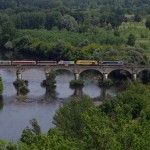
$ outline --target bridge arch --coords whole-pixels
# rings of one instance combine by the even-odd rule
[[[150,68],[143,68],[139,70],[138,69],[137,74],[138,74],[144,71],[150,71]]]
[[[137,76],[144,84],[145,82],[145,84],[150,82],[150,68],[148,69],[142,69],[138,71]]]
[[[119,77],[117,78],[122,77],[123,78],[128,77],[132,78],[132,74],[131,70],[119,68],[117,69],[117,68],[112,70],[108,73],[108,77],[109,77],[114,74],[114,76]]]
[[[93,68],[95,69],[91,69],[87,68],[89,69],[83,69],[83,70],[79,72],[79,77],[83,80],[95,81],[103,78],[103,75],[101,71],[97,69]]]
[[[53,70],[57,72],[62,71],[66,71],[72,74],[74,74],[74,71],[67,68],[58,68]]]
[[[44,69],[36,68],[29,68],[31,69],[26,69],[21,71],[22,77],[24,79],[29,80],[31,80],[29,79],[33,77],[30,77],[31,75],[35,78],[40,78],[41,76],[41,80],[44,79],[45,79],[45,74]]]
[[[109,69],[108,74],[108,75],[112,72],[119,70],[122,70],[127,72],[131,74],[132,76],[132,70],[131,69],[121,68],[112,68],[114,69]]]
[[[99,73],[101,76],[103,74],[102,71],[101,71],[98,69],[93,68],[89,69],[88,67],[88,69],[86,68],[84,69],[83,69],[79,71],[79,75],[86,71],[91,71],[89,70],[94,71],[95,71]]]

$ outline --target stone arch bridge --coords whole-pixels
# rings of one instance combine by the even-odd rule
[[[103,75],[103,79],[107,79],[109,74],[113,71],[118,70],[124,70],[128,72],[132,75],[133,80],[136,80],[138,74],[141,72],[145,70],[150,70],[150,65],[117,65],[98,65],[71,65],[67,66],[61,65],[55,65],[53,66],[0,66],[0,69],[12,69],[16,71],[16,75],[18,79],[22,79],[22,75],[25,70],[32,69],[39,69],[44,71],[46,78],[50,75],[48,74],[52,71],[51,70],[57,71],[55,70],[67,70],[74,74],[75,75],[75,79],[79,79],[80,74],[84,71],[87,70],[95,70],[99,72]]]

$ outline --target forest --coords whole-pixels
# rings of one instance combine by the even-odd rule
[[[150,64],[150,0],[0,0],[0,55],[1,59],[8,60],[71,60],[85,59],[92,60],[120,60],[127,63],[136,64]],[[150,146],[150,85],[137,82],[133,83],[127,80],[125,91],[119,93],[116,97],[104,99],[102,105],[98,106],[94,105],[92,100],[87,96],[76,97],[64,101],[64,102],[57,111],[54,117],[55,128],[50,128],[46,134],[42,133],[39,125],[36,119],[30,120],[30,126],[24,129],[18,142],[0,140],[0,149],[3,150],[149,150]]]
[[[69,0],[71,1],[63,0],[31,0],[33,1],[25,0],[0,0],[0,50],[1,54],[5,60],[21,60],[26,59],[47,60],[71,60],[84,59],[107,60],[123,60],[124,62],[138,64],[149,64],[150,52],[150,31],[149,33],[150,25],[150,2],[147,0],[92,0],[94,1],[86,0]]]

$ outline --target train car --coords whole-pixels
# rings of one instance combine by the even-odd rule
[[[95,60],[77,60],[76,63],[78,65],[98,65],[98,62]]]
[[[36,65],[36,61],[28,61],[22,60],[24,61],[12,61],[12,65],[15,66],[31,66]]]
[[[0,60],[0,66],[10,66],[11,65],[11,61],[6,61]]]
[[[99,61],[99,65],[123,65],[123,61]]]
[[[66,61],[60,60],[59,62],[58,60],[58,65],[63,65],[67,66],[70,65],[74,65],[76,63],[73,61]]]
[[[57,65],[57,61],[37,61],[37,65],[40,66],[48,66]]]

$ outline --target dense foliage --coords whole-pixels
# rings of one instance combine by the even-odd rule
[[[135,63],[142,64],[149,63],[150,51],[149,19],[150,7],[150,2],[147,0],[136,0],[132,1],[128,0],[89,0],[37,0],[0,0],[0,48],[3,55],[4,53],[5,59],[32,59],[61,60],[59,59],[68,60],[87,59],[110,60],[123,60],[126,62],[131,62],[131,54],[138,59],[133,59]]]
[[[27,127],[27,128],[23,130],[22,135],[20,139],[17,144],[11,142],[7,143],[4,141],[0,141],[0,148],[4,150],[42,150],[56,150],[60,149],[73,150],[81,149],[82,150],[93,149],[97,150],[101,149],[106,150],[110,149],[111,150],[129,150],[127,149],[136,150],[144,150],[149,149],[150,145],[150,95],[149,91],[150,89],[150,85],[144,85],[140,83],[134,83],[128,82],[127,89],[123,92],[117,95],[115,98],[106,100],[98,107],[95,106],[90,98],[86,96],[83,96],[79,98],[73,98],[68,100],[63,103],[56,113],[54,119],[54,123],[56,127],[49,130],[47,134],[42,134],[40,127],[35,119],[30,120],[31,128]]]
[[[56,79],[55,81],[56,76],[56,72],[53,70],[51,70],[51,71],[47,73],[47,75],[46,80],[42,80],[44,81],[40,84],[44,87],[48,86],[52,87],[56,87],[55,83],[56,85]]]
[[[0,94],[2,94],[3,90],[3,84],[1,76],[0,78]]]
[[[0,51],[3,55],[5,59],[24,59],[61,60],[59,59],[68,60],[86,59],[105,60],[123,60],[124,62],[138,64],[148,64],[150,56],[150,1],[148,0],[60,0],[0,0]],[[78,150],[130,150],[148,150],[150,146],[150,85],[144,85],[140,83],[128,83],[127,89],[112,99],[105,100],[100,107],[96,107],[90,98],[85,96],[65,101],[56,113],[54,120],[55,128],[49,129],[48,134],[43,134],[36,119],[30,120],[31,128],[24,129],[21,137],[16,145],[12,142],[0,141],[0,149],[5,150]]]
[[[27,88],[28,84],[28,81],[27,80],[17,79],[13,82],[13,84],[17,91],[17,94],[20,95],[21,94],[22,95],[26,95],[29,91],[28,86]]]

